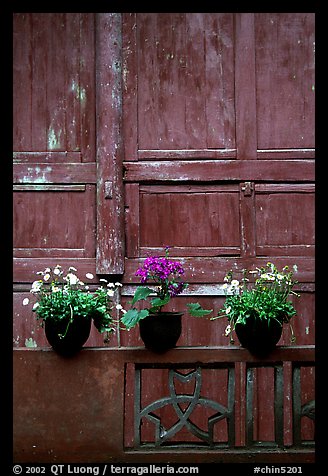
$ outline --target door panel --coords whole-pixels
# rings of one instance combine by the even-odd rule
[[[290,185],[283,184],[261,185],[259,184],[256,188],[256,196],[255,200],[256,214],[257,244],[257,255],[262,256],[289,255],[298,256],[314,256],[315,223],[314,222],[314,185],[306,184],[302,186],[298,184]],[[304,220],[300,218],[300,210],[302,210],[302,216]]]
[[[314,51],[315,47],[314,28],[314,15],[306,13],[291,14],[271,13],[260,13],[255,15],[255,30],[256,46],[255,50],[256,64],[256,85],[257,119],[258,149],[301,149],[314,147],[314,103],[315,99],[314,90]]]
[[[188,256],[215,253],[237,254],[240,248],[239,217],[239,189],[231,186],[202,187],[197,185],[193,187],[184,185],[176,186],[140,186],[140,244],[142,255],[149,248],[161,248],[163,242],[172,243],[174,247],[178,247],[181,254]]]
[[[34,162],[35,154],[26,154],[26,152],[42,152],[43,159],[47,162],[49,155],[45,152],[50,152],[54,158],[54,152],[74,153],[75,158],[79,157],[79,161],[94,161],[94,117],[87,112],[94,111],[94,97],[92,93],[94,78],[94,61],[93,57],[94,41],[94,15],[86,14],[54,13],[15,13],[14,18],[13,47],[13,85],[15,93],[13,97],[14,152],[25,152],[24,159]],[[21,156],[17,153],[16,159]]]
[[[89,185],[35,186],[31,187],[25,186],[20,186],[20,190],[14,193],[14,243],[14,252],[16,257],[34,258],[49,257],[94,257],[95,250],[95,186]]]

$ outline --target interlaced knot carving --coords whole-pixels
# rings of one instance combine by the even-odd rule
[[[159,446],[171,439],[174,435],[184,427],[195,436],[210,445],[214,444],[213,436],[214,426],[218,421],[227,418],[228,422],[232,415],[233,408],[227,408],[215,401],[201,396],[202,377],[201,368],[198,367],[185,375],[173,369],[169,369],[169,396],[157,400],[149,404],[140,411],[139,418],[139,422],[143,417],[155,424],[155,446]],[[204,431],[191,421],[191,416],[197,405],[210,407],[216,412],[208,418],[208,431]],[[168,405],[172,405],[179,420],[169,428],[165,428],[162,423],[161,418],[154,413],[157,410]],[[186,394],[177,394],[175,386],[175,378],[183,383],[189,382],[195,378],[194,390],[192,395]],[[181,409],[181,404],[189,404],[185,409]]]

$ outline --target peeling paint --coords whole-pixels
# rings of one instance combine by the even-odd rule
[[[37,345],[36,341],[32,338],[28,338],[28,340],[26,337],[25,342],[25,346],[29,348],[36,348],[37,346]]]
[[[49,128],[48,135],[48,149],[51,150],[60,148],[60,137],[62,132],[61,129],[59,130],[57,136],[54,129],[51,125]]]
[[[80,87],[80,85],[73,80],[72,83],[71,87],[71,91],[75,94],[75,97],[77,101],[80,101],[81,105],[85,105],[86,99],[86,91],[84,88]]]
[[[22,183],[30,183],[32,180],[34,184],[40,183],[41,184],[47,183],[49,180],[46,175],[52,172],[52,167],[48,166],[43,169],[39,168],[41,167],[36,166],[35,168],[29,167],[27,168],[27,172],[25,176],[19,181]]]

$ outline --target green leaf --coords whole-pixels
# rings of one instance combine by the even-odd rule
[[[153,290],[148,287],[138,287],[136,291],[135,292],[132,302],[132,305],[141,300],[145,300],[150,294],[154,292]]]
[[[156,308],[162,307],[169,302],[170,298],[170,297],[168,294],[164,299],[158,298],[158,297],[153,299],[151,302],[151,309]]]
[[[199,303],[190,303],[188,304],[187,305],[189,314],[194,317],[202,317],[209,314],[213,311],[213,309],[209,310],[203,309]]]
[[[136,325],[137,325],[140,320],[143,319],[149,315],[149,311],[147,310],[142,310],[140,311],[134,308],[128,311],[122,316],[121,321],[125,326],[128,330]]]

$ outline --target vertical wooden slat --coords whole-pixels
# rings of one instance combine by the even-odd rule
[[[253,415],[254,409],[253,401],[254,395],[254,368],[248,366],[246,374],[247,381],[246,384],[246,423],[246,446],[252,446],[254,439],[253,435],[254,427],[254,413]]]
[[[301,369],[298,364],[294,364],[293,369],[293,442],[294,446],[299,446],[301,443]]]
[[[283,402],[284,408],[284,445],[291,446],[293,441],[292,438],[292,413],[293,415],[292,406],[292,366],[290,362],[283,362],[284,374],[284,404]]]
[[[284,399],[284,383],[283,368],[281,364],[274,367],[274,389],[275,393],[274,406],[274,412],[275,434],[275,441],[279,446],[283,446],[284,442],[284,405],[283,407]]]
[[[129,234],[127,238],[126,247],[126,255],[128,258],[139,257],[140,240],[139,213],[140,204],[139,191],[139,183],[133,183],[131,184],[126,184],[125,186],[126,208],[125,212],[126,216],[126,225],[129,230]]]
[[[98,13],[97,18],[97,38],[96,42],[97,60],[97,102],[96,106],[97,126],[97,240],[96,269],[98,274],[124,274],[124,217],[122,163],[122,145],[121,122],[122,118],[121,77],[122,72],[121,55],[122,38],[121,33],[121,13]],[[111,182],[113,193],[111,198],[105,198],[105,191],[106,183]]]
[[[236,134],[237,156],[237,160],[257,159],[256,106],[255,51],[254,24],[254,14],[250,13],[236,13],[235,18],[235,90],[236,112]],[[256,221],[255,211],[254,190],[247,194],[243,189],[246,184],[242,184],[240,198],[240,219],[241,241],[241,257],[254,257],[256,254]],[[255,186],[251,183],[251,187]]]
[[[229,409],[228,430],[228,444],[233,447],[236,443],[235,424],[235,381],[236,383],[235,374],[235,367],[231,366],[228,370],[228,386],[227,384],[228,392],[228,405]]]
[[[32,14],[28,13],[15,13],[13,20],[13,88],[13,144],[14,150],[18,151],[31,150],[32,140],[32,91],[33,61],[31,51],[33,47],[33,23]]]
[[[93,162],[96,160],[95,127],[95,114],[90,114],[90,111],[95,111],[95,22],[95,16],[91,13],[84,13],[80,15],[80,63],[79,68],[81,89],[79,93],[80,107],[80,138],[82,157],[82,162]]]
[[[65,47],[65,53],[66,63],[65,74],[66,78],[65,82],[66,86],[66,93],[65,97],[66,105],[65,117],[66,125],[66,139],[65,150],[80,150],[80,95],[81,89],[79,69],[80,63],[80,31],[79,27],[80,19],[80,14],[74,15],[66,14],[65,19],[66,24]]]
[[[123,63],[122,80],[122,84],[124,97],[123,120],[124,148],[124,159],[128,161],[137,160],[138,136],[138,100],[137,96],[138,84],[137,43],[137,24],[136,13],[123,13],[122,32]]]
[[[241,160],[256,159],[257,145],[256,122],[256,91],[255,87],[256,83],[255,70],[255,49],[254,26],[254,13],[237,13],[235,17],[235,40],[236,44],[235,61],[235,89],[236,111],[236,131],[237,159]]]
[[[66,28],[65,15],[61,13],[49,14],[46,13],[40,18],[46,22],[46,37],[47,43],[43,46],[46,56],[46,76],[47,94],[46,98],[48,115],[46,123],[47,131],[47,151],[59,150],[63,151],[67,150],[66,135],[66,103],[67,71],[67,57],[61,53],[65,50],[65,30]],[[40,58],[36,58],[38,62]],[[37,132],[34,136],[37,137]]]
[[[242,183],[240,186],[240,229],[241,233],[240,237],[241,251],[241,257],[256,257],[256,220],[255,203],[254,182],[249,182],[247,183]],[[251,187],[249,194],[246,191],[246,187]]]
[[[142,372],[140,367],[135,366],[135,377],[134,400],[134,426],[135,430],[134,437],[134,444],[136,447],[140,447],[141,435],[141,421],[140,417],[141,405],[141,393],[142,377],[141,372]]]
[[[28,146],[22,150],[32,151],[43,151],[47,150],[47,119],[49,114],[48,93],[49,85],[47,79],[47,59],[52,48],[47,48],[49,32],[48,19],[40,14],[31,14],[32,31],[31,34],[32,43],[29,56],[30,56],[32,64],[31,89],[31,104],[32,108],[31,115],[31,143],[29,148]],[[24,128],[24,118],[18,117],[18,124]],[[20,110],[25,110],[25,100],[24,105]]]

